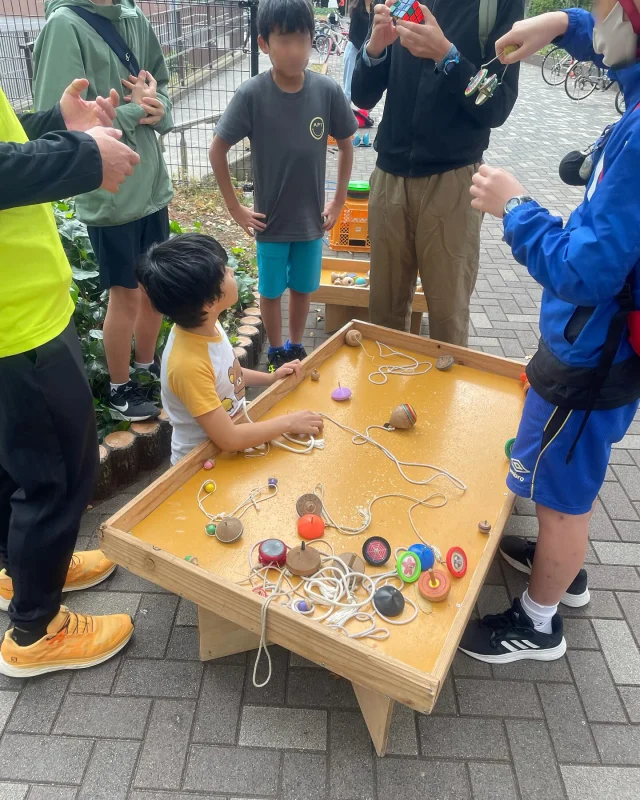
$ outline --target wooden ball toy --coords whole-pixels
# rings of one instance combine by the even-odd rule
[[[352,277],[348,276],[344,278],[343,277],[342,284],[346,286],[353,286],[354,284],[354,280]]]
[[[205,491],[209,494],[213,492],[214,492],[215,488],[214,484],[210,482],[207,482],[204,487]]]
[[[319,370],[315,369],[311,371],[310,376],[311,380],[315,382],[319,381],[320,379],[320,375]]]
[[[391,414],[388,425],[393,428],[402,430],[406,430],[414,426],[417,420],[417,415],[414,408],[410,405],[406,404],[401,404],[394,409]]]
[[[210,470],[214,468],[215,464],[216,463],[212,460],[209,459],[204,462],[203,467],[206,470]]]
[[[314,574],[320,569],[321,563],[321,556],[319,552],[313,548],[309,547],[303,542],[301,546],[289,550],[286,560],[286,564],[287,568],[292,575],[303,577],[308,577]]]
[[[345,343],[349,346],[356,347],[361,344],[362,340],[362,334],[357,330],[352,329],[347,332],[345,336]]]
[[[297,529],[300,537],[308,541],[321,538],[324,534],[325,528],[325,524],[322,518],[316,514],[305,514],[297,520]]]
[[[512,44],[514,45],[508,45],[504,47],[502,55],[505,56],[509,55],[515,52],[519,49],[518,45]]]
[[[432,569],[422,573],[418,581],[418,589],[422,597],[432,602],[442,602],[448,598],[451,588],[451,581],[448,575],[444,571]]]

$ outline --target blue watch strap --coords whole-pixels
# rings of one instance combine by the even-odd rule
[[[459,63],[460,58],[460,54],[456,46],[452,44],[448,52],[444,58],[435,64],[435,72],[444,72],[446,75],[452,69],[455,64]]]

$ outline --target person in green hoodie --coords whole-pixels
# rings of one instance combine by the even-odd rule
[[[76,199],[77,217],[85,223],[99,264],[102,287],[109,290],[109,302],[103,328],[105,352],[111,381],[110,405],[132,422],[157,417],[160,409],[148,400],[141,386],[130,378],[130,368],[132,337],[135,342],[134,368],[147,369],[158,378],[160,368],[154,352],[162,318],[139,287],[135,273],[137,259],[152,245],[169,239],[168,205],[174,194],[157,138],[172,129],[171,104],[167,90],[169,75],[160,45],[149,22],[133,0],[114,2],[110,0],[50,0],[45,5],[46,23],[36,42],[34,54],[34,96],[36,110],[51,108],[74,78],[82,77],[89,81],[87,100],[108,95],[112,86],[118,87],[121,100],[114,125],[122,131],[122,141],[139,154],[141,162],[135,176],[128,178],[116,196],[99,189]],[[137,61],[141,72],[135,77],[92,25],[97,22],[118,33]]]

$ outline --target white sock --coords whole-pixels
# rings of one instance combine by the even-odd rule
[[[123,383],[110,383],[110,388],[112,393],[123,386],[125,386],[127,382]]]
[[[531,599],[527,588],[524,592],[521,598],[521,604],[524,611],[533,623],[535,630],[542,633],[549,634],[552,632],[552,619],[557,612],[558,605],[550,606],[544,606],[537,603]]]
[[[135,369],[147,369],[147,370],[152,366],[153,362],[144,363],[135,361],[133,365]]]

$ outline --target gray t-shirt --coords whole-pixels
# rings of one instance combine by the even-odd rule
[[[255,210],[266,215],[267,228],[256,237],[265,242],[307,241],[322,238],[322,214],[325,202],[325,183],[327,140],[328,134],[337,139],[349,138],[357,128],[357,121],[341,88],[332,78],[307,70],[303,88],[297,93],[286,93],[277,86],[269,69],[246,82],[238,88],[216,127],[216,133],[231,146],[246,137],[251,141]]]

